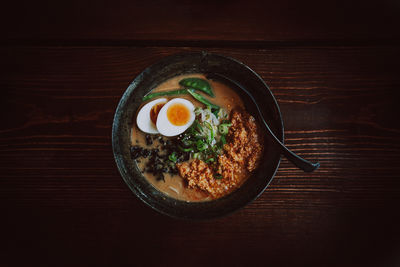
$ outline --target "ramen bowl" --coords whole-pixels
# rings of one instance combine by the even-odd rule
[[[201,73],[211,78],[225,77],[230,82],[229,86],[240,95],[248,112],[253,115],[263,131],[262,120],[253,103],[242,91],[240,87],[246,88],[256,100],[264,118],[276,136],[283,142],[283,122],[278,104],[269,88],[259,75],[243,63],[229,57],[202,51],[203,52],[186,53],[169,56],[155,63],[147,68],[132,81],[121,98],[115,113],[112,131],[112,143],[115,160],[119,171],[126,184],[136,196],[150,207],[159,212],[172,217],[191,219],[207,219],[222,216],[233,212],[245,206],[262,194],[272,180],[279,166],[281,157],[279,150],[269,138],[267,134],[263,134],[264,142],[264,151],[258,167],[244,183],[238,189],[223,197],[214,200],[198,202],[183,201],[169,196],[155,188],[144,176],[137,163],[131,156],[130,152],[132,127],[135,122],[135,115],[142,103],[143,97],[164,81],[180,75]]]

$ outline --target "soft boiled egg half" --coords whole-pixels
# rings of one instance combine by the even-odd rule
[[[159,133],[156,127],[156,123],[159,111],[160,111],[162,107],[166,104],[168,100],[165,98],[161,98],[154,100],[144,105],[140,110],[137,116],[137,125],[140,130],[146,133],[155,134]]]
[[[185,99],[179,98],[174,98],[168,102],[163,106],[159,112],[156,124],[157,129],[159,133],[165,136],[174,136],[178,135],[182,133],[191,126],[195,119],[194,109],[195,109],[194,105],[189,101]]]
[[[165,136],[175,136],[181,134],[188,128],[189,128],[195,119],[194,106],[190,101],[180,98],[175,98],[167,102],[166,98],[161,98],[150,102],[143,106],[139,112],[137,118],[137,124],[140,130],[147,133],[154,134],[159,133]]]

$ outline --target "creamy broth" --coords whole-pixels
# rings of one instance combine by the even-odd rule
[[[207,193],[196,189],[188,188],[185,180],[177,174],[175,175],[169,174],[164,174],[164,180],[157,180],[153,173],[143,172],[143,174],[148,181],[157,189],[171,197],[186,201],[204,201],[211,200]],[[208,80],[215,94],[215,98],[208,97],[209,100],[215,104],[225,109],[229,114],[233,108],[244,108],[243,100],[229,87],[222,83],[211,80]],[[188,77],[196,77],[206,79],[205,75],[199,74],[188,74],[177,76],[162,83],[151,92],[169,91],[180,88],[179,81]],[[148,146],[145,139],[146,134],[139,130],[136,124],[137,113],[133,119],[134,121],[131,136],[132,145],[138,145],[147,148],[160,148],[161,146],[159,142],[155,140],[152,145]],[[192,102],[197,107],[204,107],[204,105],[196,100],[191,95],[178,95],[171,97],[163,97],[169,100],[177,97],[186,99]],[[144,170],[146,163],[148,159],[140,158],[136,160],[141,171]]]

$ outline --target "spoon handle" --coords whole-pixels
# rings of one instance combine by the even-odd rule
[[[317,169],[319,168],[320,164],[319,162],[313,163],[300,157],[294,153],[285,146],[282,147],[282,152],[286,157],[289,160],[295,165],[301,169],[306,172],[312,172]]]
[[[261,114],[261,112],[257,105],[257,108],[260,114],[265,127],[267,130],[270,136],[275,140],[275,144],[279,145],[281,150],[281,153],[290,161],[299,168],[306,172],[312,172],[317,169],[318,169],[320,165],[318,162],[314,163],[304,159],[297,155],[286,147],[273,133],[266,122],[265,121]]]

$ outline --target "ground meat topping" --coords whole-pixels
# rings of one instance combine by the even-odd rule
[[[227,155],[232,161],[238,165],[237,167],[244,167],[250,172],[254,170],[257,166],[261,155],[262,149],[262,140],[259,135],[257,125],[255,121],[254,117],[245,112],[233,111],[231,120],[232,124],[228,136],[230,142],[224,146]]]
[[[228,137],[228,142],[224,147],[224,153],[218,157],[218,163],[213,167],[200,160],[196,159],[190,162],[185,162],[177,164],[178,171],[183,178],[187,180],[189,188],[197,188],[209,193],[214,198],[218,198],[231,192],[240,186],[248,177],[250,172],[254,171],[257,167],[262,154],[263,146],[262,138],[258,132],[259,130],[254,118],[243,110],[234,110],[231,114],[231,121],[232,125],[229,130]],[[215,179],[216,172],[222,175],[222,179]]]

